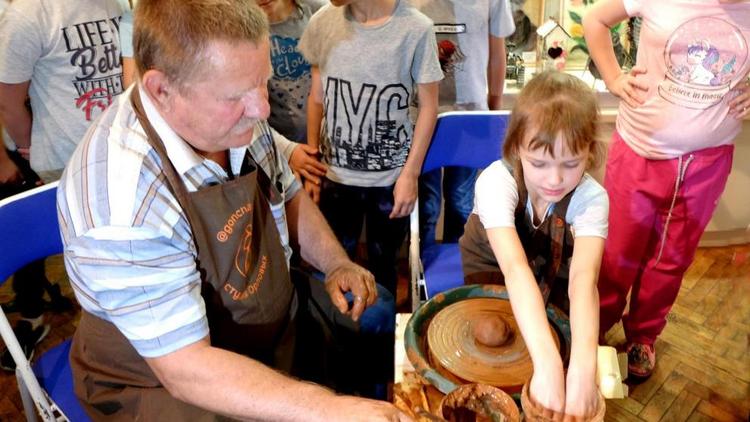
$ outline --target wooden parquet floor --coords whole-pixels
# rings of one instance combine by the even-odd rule
[[[623,400],[608,400],[606,421],[748,421],[750,412],[750,245],[737,247],[707,248],[699,249],[694,261],[686,274],[676,303],[668,316],[668,324],[656,344],[657,364],[654,374],[644,383],[631,386],[630,396]],[[624,334],[620,324],[607,334],[607,340],[613,346],[624,344]]]
[[[685,277],[678,300],[668,318],[669,322],[664,332],[656,344],[657,364],[655,372],[651,378],[640,384],[630,386],[630,396],[624,400],[607,400],[607,421],[687,421],[691,422],[714,421],[750,421],[750,245],[743,246],[699,249],[694,262]],[[0,371],[0,421],[23,421],[23,415],[21,403],[13,374]],[[40,345],[38,352],[48,349],[73,334],[78,318],[78,311],[59,314],[48,313],[46,321],[52,325],[51,333]],[[72,293],[65,277],[60,257],[52,257],[47,268],[50,279],[60,281],[65,295],[72,298]],[[617,326],[606,336],[609,344],[621,347],[625,339],[621,326]],[[0,287],[0,302],[5,302],[12,297],[9,282]],[[399,293],[406,291],[405,286],[400,286]],[[12,321],[18,314],[10,314]]]

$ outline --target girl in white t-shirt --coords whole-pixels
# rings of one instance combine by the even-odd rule
[[[513,311],[533,362],[534,374],[530,383],[530,397],[540,405],[555,412],[581,416],[591,415],[596,409],[598,393],[595,381],[598,331],[598,297],[596,283],[607,230],[608,201],[605,190],[585,172],[599,163],[602,153],[596,138],[598,115],[597,99],[594,93],[578,78],[554,70],[536,75],[522,91],[514,108],[503,149],[504,160],[492,164],[478,178],[475,191],[475,206],[460,242],[466,282],[499,282],[504,278]],[[545,307],[548,300],[569,312],[572,335],[571,354],[566,378],[563,368],[563,362],[551,335]]]

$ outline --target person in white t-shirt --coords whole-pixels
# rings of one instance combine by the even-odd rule
[[[493,163],[478,178],[475,189],[475,205],[459,241],[465,278],[467,283],[501,283],[506,285],[513,311],[533,363],[533,376],[530,382],[530,395],[533,401],[553,412],[576,416],[588,416],[595,412],[599,395],[595,381],[598,326],[598,309],[597,276],[608,228],[608,199],[605,191],[586,171],[601,162],[602,150],[596,139],[598,110],[596,94],[577,77],[555,71],[548,71],[535,76],[522,91],[513,110],[503,150],[504,160]],[[570,315],[572,337],[570,358],[566,377],[561,356],[553,340],[545,309],[547,303],[555,304]]]

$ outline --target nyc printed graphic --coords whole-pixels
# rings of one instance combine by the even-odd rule
[[[113,97],[123,92],[122,69],[119,47],[119,26],[120,16],[111,18],[79,23],[61,29],[66,50],[70,58],[70,65],[75,68],[75,78],[72,82],[79,96],[75,100],[76,107],[81,109],[87,121],[91,121],[95,116],[95,111],[104,111],[112,102]]]
[[[743,68],[748,54],[746,42],[739,29],[727,21],[716,18],[697,18],[682,24],[670,37],[664,52],[668,70],[665,78],[658,86],[659,96],[674,104],[693,109],[706,109],[719,103],[730,90],[732,81],[738,77],[737,71]]]
[[[388,170],[403,166],[406,160],[411,140],[411,130],[408,109],[410,94],[403,84],[391,84],[383,86],[372,84],[353,84],[346,80],[328,77],[325,88],[326,129],[330,143],[330,150],[323,150],[324,155],[330,159],[330,164],[340,167],[355,170],[369,170],[373,171]]]

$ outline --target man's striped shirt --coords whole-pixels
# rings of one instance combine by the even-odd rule
[[[208,335],[205,306],[200,293],[201,280],[196,265],[196,249],[185,213],[167,186],[159,156],[149,144],[130,103],[130,89],[92,125],[73,155],[61,179],[58,192],[59,219],[65,247],[65,264],[77,297],[84,309],[116,325],[143,357],[161,356],[193,343]],[[292,173],[283,155],[275,150],[271,129],[262,121],[255,129],[254,138],[249,146],[230,150],[230,167],[235,175],[239,175],[245,152],[249,150],[254,159],[281,191],[285,200],[272,209],[288,261],[291,255],[284,204],[300,190],[301,186]],[[161,117],[143,90],[140,94],[145,113],[164,143],[168,156],[190,192],[229,180],[228,175],[220,165],[199,155],[172,130]]]

